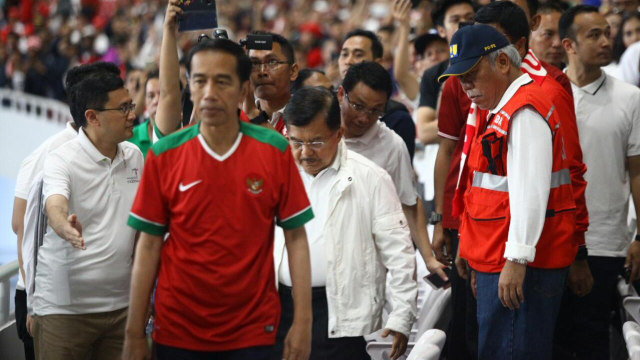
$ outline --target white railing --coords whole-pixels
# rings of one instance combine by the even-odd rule
[[[0,153],[3,159],[0,163],[0,177],[15,180],[22,160],[46,139],[64,129],[66,122],[72,119],[67,105],[58,101],[31,95],[7,89],[0,89],[0,139]]]
[[[0,88],[0,106],[28,115],[64,124],[68,121],[72,121],[68,106],[62,102],[8,89]]]
[[[11,291],[10,280],[18,275],[19,267],[17,259],[9,263],[0,266],[0,328],[14,318],[10,312]]]

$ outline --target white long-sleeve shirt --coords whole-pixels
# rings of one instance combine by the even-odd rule
[[[535,247],[540,237],[543,228],[550,189],[553,157],[552,135],[549,126],[543,117],[533,107],[527,106],[514,113],[510,120],[510,127],[507,150],[507,165],[510,211],[511,219],[504,257],[509,258],[525,259],[529,262],[533,262],[535,257]],[[528,74],[524,74],[511,83],[497,106],[489,112],[495,115],[513,96],[518,88],[532,81]]]

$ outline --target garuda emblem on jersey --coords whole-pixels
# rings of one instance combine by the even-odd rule
[[[251,175],[246,178],[246,180],[247,188],[249,192],[255,195],[256,195],[262,192],[262,188],[264,180],[256,176],[251,176]]]

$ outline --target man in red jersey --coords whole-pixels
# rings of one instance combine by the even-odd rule
[[[304,225],[313,215],[288,144],[284,137],[271,130],[239,120],[237,106],[247,94],[252,63],[239,45],[223,38],[199,42],[188,55],[189,84],[199,123],[162,139],[151,147],[146,160],[145,172],[127,224],[141,232],[134,263],[124,359],[145,359],[148,352],[144,336],[145,315],[156,272],[158,272],[153,335],[159,359],[200,359],[203,355],[223,359],[269,359],[280,315],[280,307],[273,274],[273,234],[275,221],[283,228],[289,259],[294,299],[294,320],[286,339],[283,359],[307,359],[310,350],[311,303],[309,254]]]

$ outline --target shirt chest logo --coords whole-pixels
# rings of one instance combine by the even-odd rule
[[[132,168],[131,171],[133,174],[133,176],[131,176],[127,177],[127,183],[131,184],[132,183],[138,183],[140,182],[138,174],[139,169],[137,168]]]
[[[179,190],[180,192],[184,192],[188,190],[193,187],[202,182],[202,180],[198,180],[187,184],[183,184],[181,181],[179,184]]]
[[[246,177],[245,182],[247,186],[247,190],[251,193],[255,195],[259,194],[261,193],[263,189],[262,189],[264,181],[259,175],[253,174],[251,174]]]

